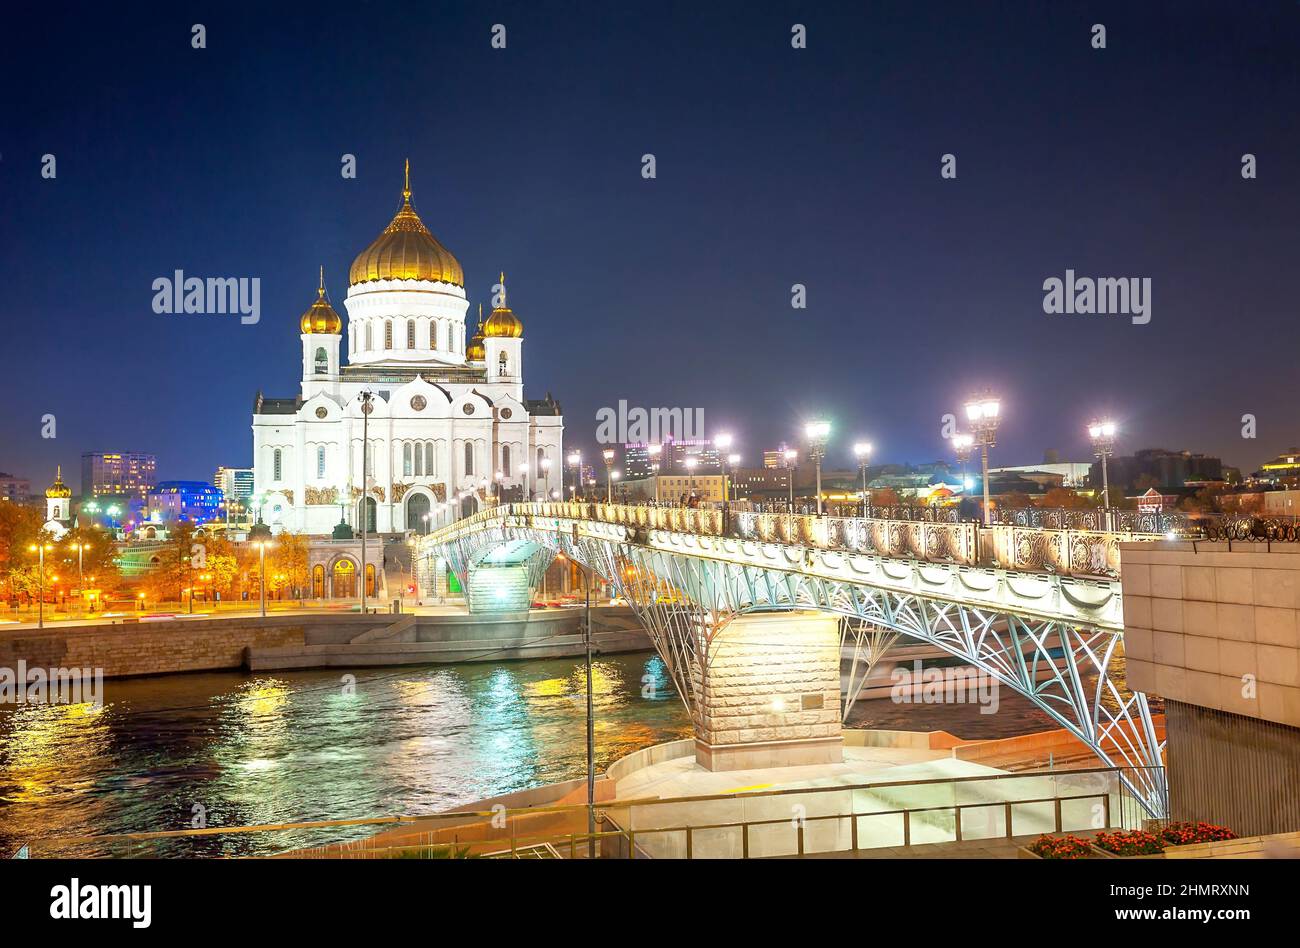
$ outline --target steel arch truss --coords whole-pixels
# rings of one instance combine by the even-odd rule
[[[626,599],[648,631],[693,719],[699,715],[696,688],[707,677],[712,644],[733,618],[746,613],[766,610],[811,609],[835,613],[863,625],[845,635],[842,646],[882,650],[893,642],[886,637],[862,640],[865,628],[920,639],[964,661],[1029,700],[1086,745],[1107,765],[1122,768],[1122,778],[1152,816],[1164,816],[1166,798],[1162,753],[1146,696],[1121,687],[1114,676],[1122,662],[1119,631],[988,606],[949,601],[906,590],[884,588],[787,569],[725,561],[635,542],[631,532],[597,523],[551,522],[520,524],[497,519],[438,543],[457,572],[495,546],[525,538],[563,554],[601,575]]]

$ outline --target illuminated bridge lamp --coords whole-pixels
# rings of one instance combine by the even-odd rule
[[[1109,500],[1108,472],[1107,459],[1113,453],[1117,431],[1116,423],[1107,419],[1095,419],[1088,425],[1088,432],[1092,442],[1094,454],[1101,462],[1103,479],[1102,506],[1107,515],[1110,507]]]
[[[991,524],[991,510],[989,496],[988,471],[988,450],[996,445],[996,434],[1000,416],[1000,401],[987,390],[984,393],[974,396],[968,400],[965,406],[966,415],[973,428],[973,443],[981,447],[981,457],[984,503],[984,521],[986,525]]]
[[[805,435],[809,442],[811,455],[815,463],[816,471],[816,512],[819,517],[823,512],[821,470],[826,446],[831,430],[830,423],[823,420],[816,420],[805,424]]]
[[[853,445],[853,452],[858,461],[862,480],[862,489],[861,514],[862,518],[867,518],[868,494],[868,488],[867,479],[869,462],[873,447],[870,442],[858,442]]]

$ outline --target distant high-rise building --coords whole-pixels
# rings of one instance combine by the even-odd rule
[[[798,459],[788,460],[786,454],[790,447],[783,441],[777,448],[764,451],[763,458],[763,467],[769,469],[783,469],[795,466]]]
[[[720,473],[722,468],[719,451],[710,439],[692,439],[666,442],[662,447],[661,460],[661,473],[681,474],[686,472],[686,458],[694,458],[696,462],[696,473],[702,474],[711,473]]]
[[[7,473],[0,472],[0,502],[9,502],[17,504],[24,504],[28,502],[31,492],[29,479],[19,478]]]
[[[246,506],[253,493],[254,473],[252,468],[238,468],[221,466],[216,469],[212,483],[221,492],[226,500],[234,500]]]
[[[623,477],[628,480],[637,480],[650,476],[653,472],[653,465],[658,461],[650,454],[650,445],[643,443],[625,445],[623,452]]]
[[[144,500],[156,483],[156,458],[153,454],[131,453],[82,453],[81,495],[86,498],[110,495],[137,495]]]

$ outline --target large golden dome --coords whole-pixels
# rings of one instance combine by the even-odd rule
[[[504,296],[504,276],[502,272],[500,279],[503,294],[502,305],[495,308],[482,328],[484,338],[522,338],[523,328],[521,322],[507,305]]]
[[[326,298],[323,282],[323,266],[321,272],[321,280],[318,290],[318,297],[307,311],[302,314],[300,321],[301,332],[305,334],[331,334],[336,335],[341,333],[342,321],[340,317]]]
[[[402,207],[385,230],[352,263],[349,274],[350,285],[379,280],[422,280],[446,282],[460,287],[464,286],[463,271],[458,261],[430,232],[413,209],[410,199],[408,160]]]

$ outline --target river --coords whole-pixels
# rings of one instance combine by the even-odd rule
[[[585,772],[585,677],[580,659],[566,659],[362,670],[346,676],[333,670],[265,674],[207,673],[106,681],[103,708],[86,705],[23,705],[0,708],[0,858],[31,842],[34,855],[126,853],[125,847],[57,847],[50,840],[75,836],[428,813],[474,800],[580,776]],[[599,657],[593,667],[597,772],[633,750],[691,735],[689,720],[657,655],[640,653]],[[969,738],[1004,736],[1048,727],[1045,717],[1005,690],[998,715],[981,715],[975,706],[898,705],[882,700],[858,703],[849,726],[949,730]],[[299,833],[278,832],[155,842],[130,851],[151,855],[250,855],[369,834],[370,828]]]

